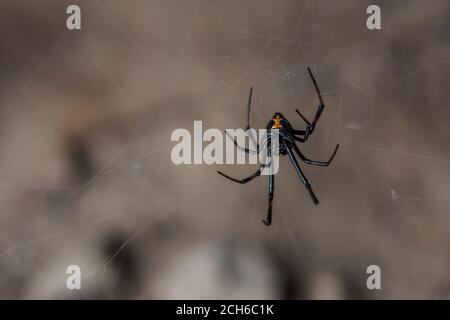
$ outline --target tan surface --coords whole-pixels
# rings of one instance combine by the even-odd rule
[[[82,31],[66,32],[65,9],[70,1],[1,1],[1,23],[0,209],[0,298],[446,298],[449,291],[449,244],[450,170],[448,91],[449,67],[449,1],[376,1],[382,6],[382,31],[370,31],[365,28],[365,1],[179,1],[78,1],[82,8]],[[194,120],[203,120],[205,127],[226,128],[243,127],[248,88],[254,86],[253,126],[261,129],[276,110],[281,112],[300,128],[303,124],[293,110],[299,106],[311,119],[318,101],[307,77],[306,65],[313,67],[327,106],[314,135],[302,149],[312,159],[326,159],[338,141],[342,146],[330,168],[303,167],[321,203],[315,207],[286,158],[281,161],[281,171],[276,177],[273,225],[269,229],[260,222],[266,213],[267,177],[262,177],[242,187],[215,174],[218,168],[239,178],[255,170],[245,166],[174,166],[170,160],[170,134],[174,128],[192,128]],[[82,291],[70,293],[65,287],[65,268],[72,263],[82,266]],[[367,291],[365,268],[371,264],[381,265],[383,278],[381,292]]]

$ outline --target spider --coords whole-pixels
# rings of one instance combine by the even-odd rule
[[[306,130],[300,130],[294,129],[288,120],[280,112],[276,112],[266,126],[267,132],[266,141],[267,149],[267,157],[271,160],[271,130],[278,129],[279,138],[280,142],[275,151],[281,156],[288,155],[289,158],[297,174],[309,193],[314,204],[317,205],[319,201],[312,189],[311,185],[301,169],[294,154],[295,153],[301,160],[307,164],[325,167],[329,165],[333,159],[340,145],[337,144],[334,151],[328,161],[317,161],[311,160],[304,156],[295,142],[305,143],[314,131],[321,114],[325,106],[317,83],[309,66],[307,69],[315,88],[319,99],[319,105],[314,118],[312,122],[309,122],[298,109],[294,109],[306,124]],[[272,222],[272,204],[274,193],[274,174],[269,170],[268,210],[266,219],[262,220],[265,225],[270,226]],[[243,185],[261,175],[261,169],[267,166],[267,164],[261,164],[256,172],[249,176],[241,180],[233,178],[219,171],[216,171],[226,178]],[[256,142],[256,151],[239,146],[235,138],[233,139],[235,146],[246,153],[259,154],[262,150]],[[247,125],[245,132],[250,129],[250,109],[253,90],[253,86],[250,90],[247,109]]]

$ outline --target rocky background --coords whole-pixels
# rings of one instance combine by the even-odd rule
[[[0,246],[0,298],[19,299],[39,298],[158,299],[174,298],[375,299],[449,298],[450,290],[450,196],[450,111],[448,105],[450,3],[446,0],[425,1],[239,0],[151,0],[57,1],[5,0],[0,3]],[[237,185],[216,174],[218,169],[239,178],[256,171],[256,166],[216,165],[175,166],[170,160],[170,133],[177,128],[193,129],[193,120],[202,120],[205,128],[243,128],[248,89],[254,87],[252,126],[262,129],[275,111],[281,111],[298,128],[305,126],[293,109],[298,107],[312,120],[318,101],[305,67],[313,68],[327,107],[313,136],[301,148],[311,159],[326,160],[337,142],[342,146],[328,169],[301,164],[321,203],[315,207],[287,159],[281,159],[281,170],[276,176],[273,224],[269,229],[260,222],[266,215],[268,179],[263,176],[246,185]],[[72,3],[81,6],[82,30],[67,31],[66,7]],[[366,29],[366,9],[372,3],[382,7],[382,30]],[[82,267],[82,290],[66,289],[66,267],[73,264]],[[382,269],[382,290],[368,290],[366,268],[373,263]]]

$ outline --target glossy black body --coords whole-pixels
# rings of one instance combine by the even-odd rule
[[[236,146],[245,152],[250,153],[259,153],[264,150],[270,163],[272,155],[271,138],[271,131],[277,128],[279,135],[279,144],[275,151],[281,156],[288,155],[289,158],[299,178],[309,193],[313,203],[317,205],[319,202],[308,180],[301,169],[297,160],[296,156],[305,163],[310,165],[327,166],[331,163],[338,149],[339,143],[328,161],[320,161],[310,160],[302,154],[296,142],[305,143],[313,132],[322,112],[324,109],[324,105],[320,91],[309,66],[308,71],[319,98],[319,105],[314,118],[310,123],[296,108],[296,111],[306,124],[305,130],[300,130],[294,129],[290,122],[280,112],[276,112],[266,126],[267,131],[266,144],[266,148],[261,148],[257,144],[257,150],[251,150],[238,146],[236,139],[234,142]],[[272,223],[272,206],[274,194],[274,174],[270,173],[269,178],[268,203],[267,217],[263,222],[268,226]],[[261,175],[261,169],[267,166],[262,163],[257,171],[248,177],[241,180],[233,178],[219,171],[218,173],[227,178],[237,183],[244,184]],[[253,89],[251,87],[249,96],[247,114],[247,131],[250,127],[250,111]]]

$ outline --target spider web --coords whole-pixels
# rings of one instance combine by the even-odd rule
[[[364,31],[365,8],[369,4],[351,1],[333,11],[331,2],[308,0],[297,4],[289,17],[282,22],[260,23],[257,13],[270,10],[272,5],[250,1],[239,5],[250,15],[246,19],[238,18],[234,26],[224,27],[219,19],[211,29],[213,49],[201,51],[202,39],[211,35],[205,33],[205,13],[209,10],[219,16],[220,5],[209,7],[202,1],[192,1],[181,23],[183,27],[175,29],[161,21],[145,22],[139,12],[152,6],[148,3],[134,4],[123,1],[85,1],[82,13],[88,23],[81,33],[64,32],[5,107],[0,117],[1,123],[28,115],[15,110],[30,101],[27,92],[39,91],[38,82],[48,72],[65,73],[61,63],[73,44],[108,30],[119,35],[117,41],[142,61],[166,73],[159,88],[167,88],[154,101],[166,96],[192,95],[201,107],[193,107],[191,112],[209,124],[225,128],[244,127],[248,88],[255,87],[251,116],[251,127],[262,128],[275,111],[282,112],[299,130],[303,124],[293,111],[298,107],[311,119],[319,105],[305,67],[311,66],[325,101],[325,109],[314,134],[302,148],[311,159],[326,158],[336,142],[341,145],[333,164],[325,169],[302,165],[321,203],[314,207],[287,161],[281,161],[281,172],[275,178],[275,196],[272,228],[265,230],[260,222],[266,211],[267,180],[263,178],[248,188],[231,184],[215,176],[213,168],[173,169],[170,162],[162,163],[170,153],[169,135],[159,134],[160,139],[152,139],[153,121],[148,124],[151,134],[133,131],[107,152],[92,177],[80,185],[52,186],[44,173],[42,185],[13,180],[16,166],[27,166],[40,151],[43,144],[51,148],[60,129],[28,131],[12,154],[2,158],[0,170],[0,186],[5,190],[37,190],[40,195],[37,223],[15,226],[18,235],[0,250],[0,258],[7,264],[19,265],[33,258],[55,272],[61,266],[41,252],[51,253],[56,243],[72,235],[82,238],[95,232],[96,227],[130,216],[135,217],[124,241],[105,258],[90,265],[86,280],[89,286],[101,281],[115,260],[134,243],[142,244],[146,236],[155,232],[155,226],[197,217],[193,209],[216,206],[215,215],[230,215],[230,208],[240,208],[232,215],[238,222],[239,214],[245,213],[243,224],[253,223],[252,232],[262,239],[273,240],[293,252],[291,260],[300,265],[309,251],[321,252],[311,263],[335,270],[340,267],[355,270],[361,265],[350,267],[352,257],[357,256],[354,242],[362,237],[359,249],[370,251],[362,260],[389,266],[389,258],[398,253],[401,267],[424,256],[433,244],[439,243],[439,237],[432,237],[428,245],[422,242],[426,229],[446,224],[448,203],[444,200],[449,159],[444,127],[447,114],[439,116],[446,92],[436,79],[443,79],[447,71],[448,46],[429,54],[422,53],[407,59],[402,48],[391,43],[399,38],[393,30],[397,20],[386,12],[381,31]],[[108,214],[71,221],[66,212],[77,213],[77,207],[93,190],[106,189],[142,167],[150,172],[174,172],[182,178],[170,174],[170,181],[155,173],[157,196],[130,195],[132,206],[108,210]],[[146,96],[144,84],[131,76],[122,79],[120,67],[114,68],[108,51],[99,51],[94,55],[87,54],[86,67],[119,95],[124,110],[140,112],[149,106],[135,107],[158,91],[151,88]],[[353,36],[334,34],[331,30],[340,16],[358,18],[347,23],[361,26]],[[414,26],[425,23],[427,31],[439,28],[426,19],[419,21],[412,17],[416,4],[402,18]],[[51,210],[45,210],[49,189],[66,195]],[[417,231],[419,249],[408,247],[408,237],[398,230]],[[428,139],[415,132],[426,132],[420,121],[424,117],[434,128]],[[382,2],[383,12],[402,9],[401,5]],[[190,129],[193,119],[187,115],[185,120],[176,119],[176,124]],[[244,175],[249,168],[225,168],[232,175]],[[207,201],[221,196],[231,199],[222,206]],[[118,124],[133,127],[134,121],[119,117]],[[158,118],[163,111],[156,104],[150,119]],[[177,184],[199,175],[199,182]],[[327,250],[334,242],[339,249],[336,254]],[[347,252],[350,258],[338,262],[341,252]],[[423,272],[419,264],[412,272],[414,277]],[[429,13],[438,17],[439,2]],[[172,112],[185,111],[178,103]],[[155,57],[154,42],[162,53]],[[413,91],[416,87],[425,89],[421,95]],[[92,24],[95,15],[104,23]],[[220,45],[219,34],[225,35],[224,45]],[[411,96],[420,98],[421,105],[415,104]],[[16,210],[17,215],[27,219],[25,212]],[[160,14],[177,14],[170,8]],[[432,82],[435,88],[427,88],[426,82]],[[213,223],[208,223],[208,228],[219,228]],[[423,110],[426,104],[432,105],[431,110]],[[136,15],[136,26],[129,22]],[[51,169],[51,163],[47,163],[46,173]],[[151,143],[142,142],[150,136]],[[287,12],[274,7],[275,12]],[[387,242],[393,247],[385,250]]]

